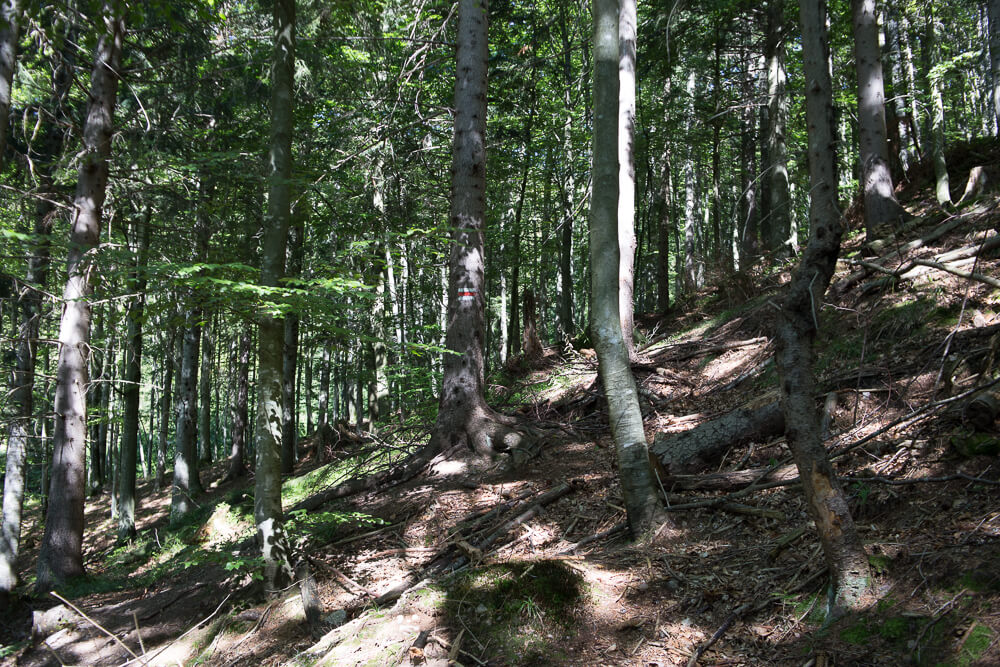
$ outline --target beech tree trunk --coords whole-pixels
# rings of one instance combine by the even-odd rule
[[[211,386],[214,351],[211,321],[201,328],[201,338],[199,388],[198,394],[200,406],[198,413],[199,426],[198,430],[199,452],[199,462],[211,463],[213,459],[212,428]]]
[[[624,345],[629,359],[636,358],[634,340],[634,270],[636,249],[635,214],[635,195],[634,140],[636,105],[636,59],[637,15],[636,0],[619,0],[619,33],[618,152],[619,185],[618,198],[618,226],[619,264],[618,291],[619,311]]]
[[[908,216],[896,200],[889,164],[889,156],[886,132],[884,82],[878,35],[877,18],[875,12],[875,0],[852,0],[852,15],[854,35],[854,50],[858,83],[857,87],[859,142],[864,200],[866,240],[870,242],[876,238],[875,227],[901,222]]]
[[[295,382],[299,355],[300,321],[298,313],[292,312],[285,317],[284,326],[283,357],[283,399],[281,460],[282,472],[288,474],[292,473],[296,459],[297,431],[297,412],[296,407],[297,399]],[[292,279],[299,279],[302,270],[304,226],[300,215],[296,212],[288,230],[288,261],[287,276]]]
[[[619,197],[617,118],[618,91],[619,35],[616,0],[595,0],[593,4],[594,80],[593,190],[590,218],[591,301],[591,333],[599,363],[599,371],[608,405],[611,428],[616,447],[619,475],[630,527],[635,537],[647,532],[657,519],[658,499],[655,485],[649,465],[647,448],[636,388],[623,338],[619,311],[619,251],[617,214]]]
[[[264,586],[270,592],[279,590],[293,578],[287,542],[283,530],[280,455],[282,447],[282,349],[284,341],[284,322],[268,312],[259,313],[257,403],[254,437],[256,456],[254,513],[258,540],[264,561]],[[286,250],[291,213],[292,139],[294,116],[295,0],[275,0],[273,7],[273,24],[274,36],[271,75],[271,119],[269,192],[261,255],[261,284],[270,288],[279,285],[284,275]]]
[[[484,395],[484,245],[486,166],[485,142],[488,41],[488,8],[486,0],[459,0],[457,37],[454,129],[451,206],[449,218],[452,240],[448,271],[445,353],[442,358],[443,376],[438,415],[427,454],[441,451],[462,443],[483,454],[506,450],[516,444],[520,437],[486,403]]]
[[[811,192],[809,244],[782,300],[777,320],[775,361],[779,375],[787,439],[802,481],[808,508],[817,528],[833,583],[831,613],[837,616],[845,610],[859,608],[868,584],[868,560],[852,519],[846,499],[823,447],[815,401],[814,348],[819,309],[836,264],[842,231],[837,201],[836,151],[827,29],[826,0],[804,0],[800,14],[806,87],[806,107],[808,131],[808,156]]]
[[[120,455],[118,493],[119,510],[118,519],[118,539],[124,542],[135,537],[136,474],[137,454],[139,439],[141,365],[143,344],[142,335],[142,325],[147,281],[146,269],[150,239],[149,208],[142,219],[137,222],[133,237],[136,248],[135,264],[130,273],[130,288],[137,297],[129,304],[127,315],[128,330],[124,353],[125,371],[125,384],[123,390],[123,419]]]
[[[559,277],[560,290],[559,313],[559,329],[560,345],[573,336],[575,329],[573,318],[574,287],[572,278],[573,240],[573,224],[575,201],[575,178],[572,133],[573,110],[572,89],[574,77],[572,66],[572,48],[564,3],[559,3],[560,19],[559,24],[563,50],[563,141],[564,175],[560,190],[562,208]]]
[[[927,76],[931,100],[930,133],[930,148],[935,176],[935,191],[938,204],[944,206],[952,203],[945,153],[946,142],[945,137],[945,121],[942,89],[941,74],[934,75],[929,66],[936,64],[937,20],[932,9],[928,14],[923,48],[928,67]]]
[[[86,115],[83,125],[83,146],[72,215],[67,267],[68,277],[63,294],[64,302],[59,335],[60,346],[54,409],[56,417],[53,444],[52,477],[48,508],[38,562],[37,589],[47,590],[73,576],[83,574],[82,544],[84,524],[87,360],[91,318],[90,293],[90,265],[85,256],[99,243],[103,203],[105,199],[118,78],[118,67],[124,29],[121,5],[107,0],[101,10],[101,29],[96,48]]]

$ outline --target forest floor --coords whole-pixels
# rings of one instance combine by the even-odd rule
[[[52,598],[24,598],[0,620],[0,654],[5,665],[203,664],[233,666],[274,665],[525,665],[730,665],[1000,665],[1000,437],[992,420],[973,427],[961,397],[990,383],[1000,369],[1000,296],[994,287],[909,260],[930,260],[996,279],[1000,274],[996,253],[987,253],[1000,226],[998,199],[989,194],[948,213],[935,207],[925,174],[900,192],[915,221],[885,235],[887,241],[872,252],[857,233],[847,234],[836,278],[820,316],[816,371],[830,411],[827,447],[845,487],[872,566],[872,602],[863,612],[827,622],[825,564],[781,437],[737,446],[687,476],[661,471],[672,523],[657,535],[633,544],[619,528],[624,519],[605,407],[596,383],[596,362],[589,350],[548,350],[539,368],[516,367],[492,379],[491,402],[544,432],[539,454],[514,470],[505,461],[444,461],[405,484],[328,503],[317,511],[292,513],[288,527],[298,553],[307,554],[323,612],[322,627],[309,629],[296,588],[264,600],[252,575],[258,568],[252,534],[252,481],[219,484],[225,464],[204,468],[201,508],[185,525],[168,529],[169,491],[140,488],[139,537],[130,547],[116,547],[106,495],[87,502],[86,578],[59,592],[92,620],[87,621]],[[771,343],[774,303],[793,266],[779,264],[708,287],[666,317],[644,317],[637,377],[648,436],[688,429],[740,407],[758,407],[778,399]],[[305,438],[300,464],[284,486],[285,508],[331,485],[364,455],[366,443],[347,445],[324,467],[315,462],[315,438]],[[962,182],[974,164],[1000,164],[1000,150],[979,146],[952,157],[953,179]],[[38,506],[29,506],[22,565],[29,584],[40,538]],[[418,438],[420,428],[386,429],[369,446]],[[414,582],[398,600],[378,608],[370,601],[401,581]],[[50,609],[48,630],[30,640],[31,613]],[[856,263],[880,258],[895,278]],[[748,491],[734,479],[761,479]]]

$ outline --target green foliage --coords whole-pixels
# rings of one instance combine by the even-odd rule
[[[345,527],[354,528],[370,528],[387,524],[386,520],[360,512],[325,512],[309,513],[305,510],[297,510],[288,513],[285,525],[286,532],[294,542],[309,542],[317,544],[325,544],[331,542],[342,535]]]

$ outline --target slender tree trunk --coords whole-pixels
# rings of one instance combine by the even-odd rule
[[[634,339],[634,274],[636,249],[635,216],[635,195],[634,140],[636,105],[636,47],[637,17],[636,0],[619,0],[619,73],[618,108],[618,158],[619,180],[617,219],[617,231],[619,251],[618,293],[619,311],[624,345],[629,359],[636,358]]]
[[[11,87],[16,63],[17,51],[22,15],[21,0],[4,0],[0,5],[0,167],[4,165],[9,110],[11,99]]]
[[[142,324],[147,280],[146,269],[150,237],[150,212],[148,208],[143,219],[137,222],[135,231],[136,257],[129,281],[130,287],[137,296],[129,305],[127,314],[128,330],[124,355],[125,369],[125,383],[123,391],[123,424],[119,470],[119,508],[118,537],[120,541],[131,540],[135,535],[136,476],[137,450],[139,446],[140,396],[142,349]]]
[[[198,413],[199,426],[198,431],[199,450],[198,454],[199,464],[202,462],[210,464],[213,460],[212,431],[212,383],[214,348],[211,322],[206,322],[201,329],[201,340],[199,386],[198,395],[200,406]]]
[[[573,231],[575,200],[575,178],[572,123],[575,110],[572,98],[573,77],[572,62],[572,50],[566,14],[565,3],[559,3],[560,20],[559,22],[563,48],[563,152],[564,178],[561,189],[562,215],[560,253],[560,302],[559,306],[560,338],[561,344],[574,335],[575,329],[573,310],[574,301],[572,271],[573,249]]]
[[[788,96],[786,88],[784,17],[785,0],[771,0],[768,7],[768,30],[765,48],[768,76],[768,152],[770,160],[770,170],[768,175],[770,200],[769,211],[770,220],[768,227],[771,233],[767,240],[768,249],[774,251],[788,246],[791,235],[791,207],[787,161],[787,150],[786,131],[788,119]]]
[[[317,432],[322,433],[328,423],[330,387],[331,363],[331,345],[329,341],[321,343],[320,372],[320,384],[318,393],[317,408]]]
[[[688,144],[684,165],[685,192],[684,237],[684,284],[686,292],[691,293],[699,287],[695,242],[696,227],[695,212],[696,189],[694,167],[694,150],[693,143]],[[689,73],[687,85],[686,119],[685,124],[686,130],[685,134],[690,141],[693,123],[694,107],[693,103],[696,87],[696,72],[692,69]]]
[[[86,118],[83,125],[83,149],[73,209],[67,266],[68,272],[59,337],[60,347],[54,410],[56,414],[51,491],[38,563],[37,588],[46,590],[83,571],[82,544],[84,525],[87,353],[90,331],[91,309],[89,301],[91,268],[86,256],[99,242],[102,210],[106,193],[113,118],[118,82],[118,66],[124,29],[120,5],[105,1],[101,13],[103,28],[97,42]]]
[[[175,453],[170,516],[172,523],[177,523],[195,508],[194,496],[202,492],[198,468],[197,435],[197,409],[199,353],[201,333],[198,323],[203,315],[200,307],[189,312],[183,331],[181,359],[177,388],[176,410]]]
[[[907,215],[895,198],[892,178],[889,166],[886,131],[883,71],[879,46],[877,19],[875,12],[875,0],[852,0],[852,10],[854,34],[854,49],[858,83],[857,87],[859,142],[864,198],[866,240],[875,240],[875,227],[901,221]]]
[[[927,74],[929,81],[932,113],[931,118],[931,133],[932,137],[931,150],[935,174],[935,185],[937,201],[940,205],[951,204],[950,184],[945,155],[945,121],[941,77],[930,72]],[[937,18],[931,12],[927,20],[925,49],[932,63],[935,59],[937,36]]]
[[[306,433],[310,434],[314,433],[313,411],[312,405],[313,395],[313,369],[314,365],[313,352],[313,348],[309,345],[306,349],[305,360],[305,376],[304,381],[305,385],[304,392],[304,397],[306,416]]]
[[[618,91],[619,35],[616,0],[594,0],[594,82],[593,191],[590,216],[591,290],[591,333],[598,357],[600,374],[608,403],[610,423],[616,446],[619,474],[630,526],[634,535],[638,536],[652,528],[657,516],[658,501],[648,461],[648,453],[636,388],[623,338],[618,310],[619,300],[617,292],[619,271],[617,217],[619,175],[616,157],[618,148],[616,115],[608,112],[618,106]]]
[[[160,400],[160,416],[156,465],[156,474],[155,489],[159,491],[164,486],[167,456],[169,427],[172,401],[172,386],[176,363],[176,347],[175,343],[178,339],[176,326],[168,323],[168,333],[165,339],[164,356],[164,371],[163,388]]]
[[[283,376],[282,383],[283,397],[281,467],[283,473],[289,474],[293,472],[296,459],[297,433],[297,419],[295,381],[298,361],[299,339],[299,315],[293,312],[286,315],[284,322],[283,359]],[[304,231],[301,216],[296,210],[288,230],[288,269],[287,274],[290,279],[297,280],[301,277],[303,248],[302,238]]]
[[[279,591],[292,577],[288,548],[283,529],[280,457],[282,445],[282,348],[284,340],[284,323],[265,311],[259,315],[257,405],[254,438],[256,457],[254,513],[258,540],[264,561],[264,586],[269,591]],[[270,164],[268,207],[261,252],[261,283],[269,288],[279,285],[284,275],[286,250],[291,213],[290,206],[292,163],[292,134],[294,125],[293,98],[295,45],[295,0],[275,0],[273,12],[274,37],[271,76],[271,115]]]
[[[231,403],[232,434],[231,451],[229,459],[229,470],[225,479],[231,480],[243,477],[246,473],[246,455],[245,448],[248,420],[249,374],[250,359],[252,343],[252,337],[250,331],[244,330],[240,333],[238,347],[238,366],[236,372],[236,390]]]
[[[819,308],[836,264],[842,231],[837,201],[836,153],[825,0],[807,0],[801,3],[804,73],[810,84],[806,89],[806,107],[808,128],[808,155],[811,187],[810,238],[801,262],[783,298],[777,323],[775,360],[779,376],[788,443],[799,471],[809,511],[815,522],[833,582],[832,613],[837,616],[845,610],[858,608],[868,584],[868,560],[851,517],[848,505],[822,443],[819,418],[814,399],[814,343]]]
[[[994,132],[995,136],[1000,136],[1000,0],[987,0],[989,47],[991,69],[992,97],[995,125]]]

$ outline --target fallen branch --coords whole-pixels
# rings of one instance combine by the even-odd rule
[[[127,667],[137,660],[142,660],[141,665],[146,665],[162,653],[175,644],[183,639],[197,629],[214,618],[228,601],[232,596],[232,592],[225,597],[211,614],[191,627],[181,635],[167,644],[151,655],[136,656],[118,667]]]
[[[54,591],[51,591],[51,595],[67,605],[88,622],[108,636],[118,644],[135,659],[139,659],[139,656],[136,654],[114,634],[92,619],[79,608]]]
[[[622,533],[628,532],[628,523],[623,521],[604,531],[587,537],[577,542],[569,548],[563,550],[559,555],[562,556],[570,555],[581,548],[587,545],[610,537]]]
[[[982,274],[964,271],[952,265],[927,260],[915,259],[913,263],[919,265],[937,269],[967,279],[972,280],[998,288],[1000,288],[1000,281],[991,277]]]

